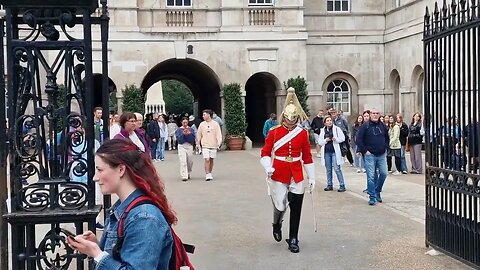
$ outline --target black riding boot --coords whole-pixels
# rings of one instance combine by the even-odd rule
[[[289,239],[286,240],[289,246],[288,249],[293,253],[299,253],[298,237],[298,233],[300,221],[302,205],[303,201],[304,194],[296,194],[289,192],[288,197],[290,209],[290,226]]]
[[[282,233],[281,229],[283,220],[283,218],[285,211],[279,211],[274,205],[273,224],[272,222],[273,230],[273,236],[276,241],[279,242],[282,240]]]

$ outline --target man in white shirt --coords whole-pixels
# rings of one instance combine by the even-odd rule
[[[206,181],[214,180],[213,179],[212,173],[214,161],[216,157],[216,153],[218,149],[222,143],[222,135],[220,126],[217,122],[212,119],[213,113],[212,111],[207,109],[203,111],[203,117],[204,121],[200,124],[197,130],[196,139],[196,146],[197,148],[201,147],[203,156],[205,162],[204,166],[206,175]]]

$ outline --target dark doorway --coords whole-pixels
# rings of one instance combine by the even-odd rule
[[[245,88],[246,92],[245,105],[247,128],[247,136],[255,143],[261,143],[264,141],[263,128],[265,122],[271,113],[276,113],[276,92],[280,86],[278,79],[270,73],[263,72],[261,73],[257,73],[251,76],[246,83]]]
[[[93,74],[93,79],[94,99],[94,107],[101,107],[102,105],[102,74]],[[108,87],[111,94],[117,91],[117,88],[114,82],[109,78],[109,85]]]
[[[158,64],[150,70],[144,78],[141,86],[145,94],[148,89],[157,82],[164,80],[176,80],[186,85],[192,92],[194,99],[194,106],[199,106],[195,117],[200,117],[201,111],[205,109],[212,109],[220,116],[222,116],[220,95],[221,87],[220,81],[213,70],[202,62],[192,59],[169,59]]]

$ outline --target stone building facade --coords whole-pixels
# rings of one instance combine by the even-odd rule
[[[423,47],[422,42],[423,20],[426,5],[432,5],[433,1],[427,0],[190,0],[109,0],[111,21],[109,51],[110,77],[116,88],[120,89],[126,84],[135,83],[147,91],[162,79],[176,79],[183,82],[191,89],[200,111],[210,107],[222,115],[221,87],[225,84],[234,82],[242,84],[245,100],[249,137],[261,139],[261,125],[270,112],[280,113],[286,92],[283,83],[292,77],[301,76],[308,81],[309,104],[312,115],[319,109],[331,104],[340,109],[353,118],[365,109],[375,107],[386,113],[404,113],[408,122],[413,112],[422,111],[423,67]],[[100,71],[100,63],[97,58],[95,67]],[[117,95],[121,100],[121,90]]]

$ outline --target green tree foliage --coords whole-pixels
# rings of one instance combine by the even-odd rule
[[[241,94],[241,88],[240,84],[236,83],[230,83],[232,84],[225,85],[223,89],[223,93],[225,105],[225,123],[228,135],[235,136],[245,136],[246,128],[244,105]]]
[[[125,87],[122,91],[123,93],[123,103],[122,110],[125,112],[135,112],[139,113],[144,114],[145,98],[143,92],[143,90],[135,85],[136,84],[133,84],[129,85],[125,85]]]
[[[288,89],[289,87],[293,87],[300,103],[307,116],[310,116],[310,113],[308,107],[307,101],[308,97],[307,88],[308,85],[306,81],[303,77],[298,76],[295,78],[291,78],[285,83],[284,81],[284,86]]]
[[[65,90],[65,86],[63,84],[59,84],[61,85],[58,85],[58,92],[56,96],[57,107],[55,108],[63,108],[62,111],[65,111],[66,104],[65,99],[65,93],[64,95]],[[58,131],[61,131],[63,129],[64,125],[64,120],[63,118],[59,118],[58,120],[57,118],[56,127]]]
[[[116,113],[118,110],[118,100],[116,96],[117,92],[115,91],[114,91],[110,93],[109,98],[109,111],[112,112],[112,111]]]
[[[184,84],[178,81],[174,80],[163,80],[162,83],[163,94],[165,105],[166,112],[176,114],[181,114],[185,113],[192,114],[193,112],[193,103],[194,99],[192,94],[188,87]]]

